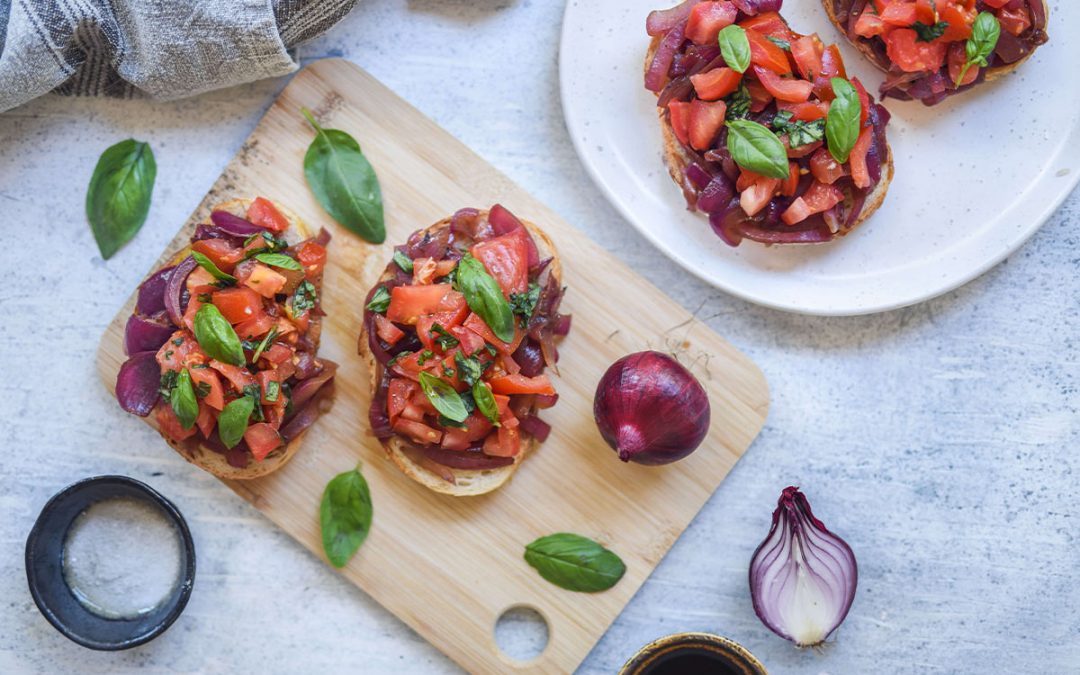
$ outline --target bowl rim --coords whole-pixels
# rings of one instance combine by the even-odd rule
[[[753,675],[768,675],[767,669],[752,653],[740,644],[728,638],[711,633],[690,631],[677,633],[660,637],[648,643],[629,658],[619,671],[619,675],[639,675],[652,659],[668,651],[675,646],[690,646],[704,644],[719,647],[732,656]]]

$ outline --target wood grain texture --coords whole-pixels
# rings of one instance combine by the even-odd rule
[[[162,257],[163,261],[186,244],[194,225],[216,202],[237,196],[265,195],[296,211],[311,227],[326,226],[334,234],[324,285],[325,324],[321,354],[340,363],[333,409],[310,430],[296,459],[272,476],[229,486],[321,558],[317,513],[323,487],[335,475],[362,461],[375,504],[374,526],[366,544],[341,572],[470,672],[569,673],[579,664],[761,430],[768,407],[768,390],[762,374],[750,360],[359,68],[342,60],[321,60],[302,71],[282,93]],[[574,315],[574,329],[560,347],[559,405],[543,414],[553,427],[551,436],[502,490],[482,497],[458,499],[429,492],[400,474],[367,431],[368,375],[355,350],[366,292],[385,264],[392,244],[403,242],[409,233],[465,206],[487,207],[497,201],[546,230],[560,249],[568,292],[563,307]],[[619,463],[600,437],[591,416],[592,391],[607,365],[623,354],[647,348],[676,350],[709,390],[714,422],[702,449],[679,464],[659,469]],[[340,228],[323,213],[303,181],[302,159],[313,133],[298,111],[310,107],[326,128],[342,128],[357,138],[379,175],[386,207],[388,237],[386,246],[370,246]],[[589,535],[616,551],[628,565],[624,579],[610,591],[589,595],[563,591],[542,580],[522,559],[525,543],[559,530]],[[524,664],[501,655],[492,632],[500,613],[517,604],[536,608],[549,623],[549,645],[539,657]],[[134,305],[134,294],[103,335],[98,360],[100,376],[111,390],[122,360],[122,328]]]

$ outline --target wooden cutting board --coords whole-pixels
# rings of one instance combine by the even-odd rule
[[[163,255],[164,262],[187,243],[195,223],[207,216],[212,204],[235,197],[264,195],[297,212],[311,227],[325,226],[333,232],[322,303],[327,313],[320,354],[340,364],[333,407],[306,435],[303,447],[290,464],[267,478],[228,485],[316,555],[322,557],[317,511],[324,486],[335,475],[362,462],[374,501],[374,523],[369,539],[341,573],[469,671],[481,673],[569,673],[577,667],[764,426],[769,394],[762,373],[748,358],[357,66],[329,58],[306,67],[284,90]],[[562,311],[573,313],[573,330],[560,346],[559,404],[542,415],[554,428],[549,438],[503,489],[482,497],[454,498],[430,492],[399,473],[367,430],[368,374],[356,352],[365,294],[385,265],[393,247],[413,232],[465,206],[488,207],[497,202],[548,231],[562,256],[567,292]],[[677,352],[707,387],[712,407],[712,429],[702,448],[683,462],[660,468],[621,463],[600,437],[592,417],[592,398],[598,380],[608,365],[627,353],[650,348]],[[356,137],[379,175],[384,197],[388,237],[385,246],[370,246],[334,223],[318,205],[304,181],[302,159],[313,135],[299,108],[309,107],[325,127],[343,129]],[[595,595],[568,592],[546,583],[523,559],[524,546],[536,538],[563,530],[593,537],[618,553],[628,566],[625,576],[613,589]],[[494,640],[493,627],[502,613],[515,605],[535,608],[549,624],[549,642],[542,655],[521,663],[502,654]],[[134,293],[104,334],[98,354],[99,373],[111,391],[123,359],[122,331],[135,303]],[[163,441],[159,452],[172,452]]]

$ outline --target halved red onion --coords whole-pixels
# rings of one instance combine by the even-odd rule
[[[182,327],[184,310],[181,300],[181,295],[185,288],[185,283],[187,278],[197,265],[193,257],[189,255],[178,264],[168,279],[164,295],[165,308],[174,324],[178,327]]]
[[[678,24],[665,34],[658,46],[653,59],[649,66],[645,75],[645,87],[650,91],[659,92],[667,82],[668,74],[675,55],[685,38],[685,24]]]
[[[686,0],[680,4],[668,9],[651,11],[646,18],[646,31],[648,35],[654,37],[662,35],[687,19],[694,5],[702,0]]]
[[[171,323],[166,312],[163,310],[151,316],[145,316],[138,314],[131,314],[125,328],[124,350],[126,354],[131,355],[139,352],[150,351],[156,352],[168,339],[176,329]]]
[[[238,237],[248,237],[255,234],[259,234],[268,231],[264,228],[256,225],[243,218],[234,215],[225,211],[213,211],[210,217],[215,226],[227,234]]]
[[[519,419],[519,426],[520,430],[536,439],[540,442],[545,442],[551,430],[551,426],[535,415],[527,415]]]
[[[158,400],[161,374],[155,351],[146,351],[133,354],[121,367],[117,376],[116,395],[122,409],[133,414],[144,417],[150,414]]]
[[[165,310],[165,291],[167,287],[168,280],[174,269],[174,266],[168,266],[151,274],[139,287],[136,306],[136,311],[144,315],[150,315]]]
[[[825,641],[846,617],[854,599],[857,583],[857,564],[851,548],[839,537],[832,533],[813,515],[806,497],[795,487],[788,487],[783,491],[773,515],[769,533],[753,555],[749,570],[750,591],[755,612],[769,629],[800,647],[816,646]]]
[[[468,470],[477,470],[494,469],[513,464],[514,457],[498,457],[486,455],[478,448],[473,448],[463,451],[450,451],[435,447],[425,447],[422,452],[429,459],[439,464],[453,468]]]
[[[297,409],[299,409],[306,405],[324,385],[334,378],[337,368],[337,364],[330,361],[323,360],[323,369],[317,374],[308,378],[303,380],[293,388],[291,401],[293,406]],[[299,363],[297,366],[299,370]]]

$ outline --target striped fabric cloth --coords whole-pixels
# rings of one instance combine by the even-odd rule
[[[52,90],[62,95],[128,97],[143,95],[164,99],[180,98],[216,89],[293,72],[298,67],[286,50],[325,32],[348,13],[358,0],[0,0],[0,111],[7,110]]]

